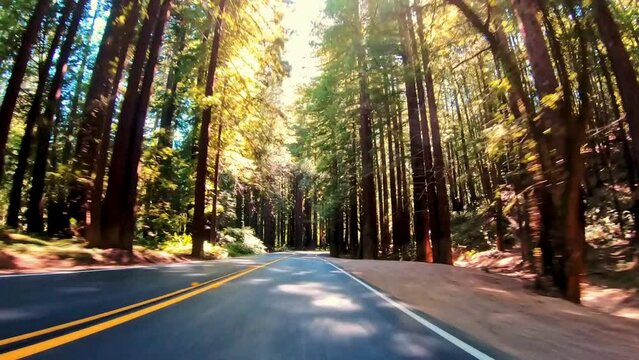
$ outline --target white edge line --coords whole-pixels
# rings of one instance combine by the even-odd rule
[[[494,360],[493,358],[460,339],[451,334],[434,324],[425,319],[409,309],[405,306],[367,284],[353,275],[345,271],[331,262],[323,258],[324,261],[332,266],[342,273],[346,275],[393,306],[419,323],[469,354],[480,360]]]

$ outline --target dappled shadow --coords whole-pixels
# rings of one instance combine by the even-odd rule
[[[260,333],[294,334],[282,347],[307,349],[308,353],[295,353],[295,358],[350,359],[463,359],[471,357],[461,350],[399,311],[390,304],[316,256],[303,256],[289,259],[261,270],[259,278],[248,276],[233,282],[236,292],[244,288],[252,294],[265,293],[264,299],[253,304],[252,312],[258,314],[256,322]],[[271,336],[267,336],[270,342],[280,342]],[[239,328],[230,331],[243,331]],[[272,281],[263,281],[268,277]]]

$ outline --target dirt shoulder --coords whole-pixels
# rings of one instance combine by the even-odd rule
[[[520,359],[635,359],[639,351],[639,320],[617,317],[559,299],[542,296],[524,288],[522,280],[472,269],[433,264],[408,262],[336,259],[330,258],[332,262],[410,306],[432,317],[469,335],[479,341]]]
[[[20,234],[2,232],[0,236],[0,274],[27,273],[36,273],[66,270],[80,270],[110,268],[120,266],[162,264],[192,261],[188,257],[176,255],[161,251],[147,249],[135,246],[132,252],[114,249],[88,249],[83,241],[70,239],[56,240],[44,240]]]

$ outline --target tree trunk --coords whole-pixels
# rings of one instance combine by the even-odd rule
[[[220,163],[221,155],[223,150],[222,145],[222,141],[223,119],[220,112],[218,127],[217,131],[216,146],[216,152],[214,165],[213,188],[213,201],[211,218],[211,222],[210,241],[215,244],[218,240],[217,223],[217,206],[219,194],[219,181]],[[221,106],[223,110],[225,107],[225,101],[223,100]]]
[[[304,200],[303,213],[304,237],[304,249],[314,249],[316,246],[312,242],[313,238],[312,233],[312,207],[313,209],[312,203],[310,198],[307,193]]]
[[[422,70],[423,62],[420,66],[419,60],[420,48],[416,39],[414,26],[412,20],[412,13],[408,10],[406,15],[411,44],[411,48],[415,58],[413,64],[415,71],[415,80],[418,99],[422,139],[424,148],[425,180],[427,199],[427,207],[428,211],[424,213],[424,243],[425,251],[423,261],[432,262],[433,258],[431,242],[437,242],[439,239],[435,237],[440,233],[438,220],[436,222],[437,214],[437,208],[436,187],[435,178],[433,170],[433,159],[432,157],[430,133],[426,108],[426,96],[423,81],[423,74]],[[417,261],[422,261],[420,252],[422,247],[418,247],[417,256]],[[423,37],[423,34],[418,35]]]
[[[276,229],[276,221],[271,200],[267,198],[263,203],[263,211],[264,227],[264,231],[263,240],[265,245],[269,251],[273,251],[275,249]]]
[[[303,212],[303,191],[301,188],[302,174],[298,172],[294,175],[293,184],[294,207],[293,208],[293,241],[295,245],[295,249],[300,250],[304,249],[304,235]]]
[[[398,193],[396,177],[396,165],[395,154],[391,114],[390,107],[390,99],[388,99],[389,95],[386,88],[384,96],[385,98],[386,122],[388,145],[388,151],[389,161],[388,166],[390,194],[391,210],[390,223],[392,227],[391,238],[392,247],[391,251],[393,255],[397,255],[399,251],[398,243],[399,239],[397,220],[398,212]],[[385,141],[384,136],[382,136],[382,143]]]
[[[152,87],[166,24],[170,15],[171,7],[171,0],[164,0],[161,5],[159,0],[150,0],[147,10],[148,17],[141,30],[136,49],[136,53],[129,74],[129,81],[121,112],[114,144],[114,149],[109,170],[109,180],[100,219],[100,237],[99,246],[103,248],[118,248],[132,251],[133,240],[135,233],[135,208],[137,195],[138,167],[141,156],[144,126],[152,91]],[[148,48],[148,59],[145,58]]]
[[[108,112],[111,100],[112,89],[118,85],[114,81],[114,65],[116,68],[119,61],[118,57],[120,49],[130,43],[134,36],[127,36],[127,26],[132,19],[137,24],[138,10],[138,0],[113,0],[110,14],[96,59],[95,64],[85,102],[84,115],[80,125],[76,147],[76,155],[74,165],[74,171],[80,171],[83,177],[90,178],[94,171],[97,148],[99,146],[100,136],[108,118]],[[128,20],[124,22],[120,21],[123,16]]]
[[[606,48],[609,60],[612,66],[612,71],[617,80],[617,84],[624,109],[626,113],[626,120],[629,126],[630,132],[630,136],[632,140],[633,168],[637,170],[639,159],[639,83],[637,79],[637,73],[630,59],[628,52],[623,43],[619,28],[612,15],[606,0],[593,0],[592,3],[593,14],[602,40]],[[639,210],[639,195],[636,190],[633,193],[634,203],[633,208],[635,213]],[[635,235],[633,241],[635,245],[639,246],[638,233],[639,235],[639,221],[635,221]]]
[[[62,92],[62,88],[67,68],[67,64],[79,25],[85,11],[86,5],[88,0],[80,0],[75,7],[71,21],[65,40],[62,44],[56,65],[56,70],[51,82],[45,110],[43,116],[40,120],[36,134],[37,142],[36,156],[34,162],[29,201],[27,213],[27,231],[38,233],[44,231],[44,212],[43,199],[50,140],[55,123]]]
[[[100,14],[100,11],[95,11],[91,21],[90,30],[87,35],[83,40],[86,39],[80,56],[82,60],[77,73],[73,99],[72,99],[69,112],[67,118],[68,119],[64,133],[64,143],[61,160],[64,164],[69,164],[72,154],[73,148],[72,137],[76,127],[79,114],[78,115],[84,84],[84,80],[87,68],[89,57],[92,47],[88,40],[92,38],[96,29],[95,27],[96,21]]]
[[[414,227],[414,233],[416,244],[416,261],[426,261],[426,217],[427,207],[425,193],[425,181],[423,145],[422,137],[419,120],[419,109],[415,82],[414,65],[414,56],[410,45],[410,41],[406,24],[407,20],[403,11],[400,8],[398,21],[400,30],[402,49],[402,59],[404,67],[404,76],[408,116],[413,189],[414,217],[413,221]]]
[[[110,13],[96,59],[86,96],[84,108],[77,135],[74,160],[72,168],[74,174],[78,174],[78,178],[72,180],[69,189],[68,202],[69,216],[75,218],[79,224],[91,225],[91,211],[87,211],[93,206],[91,199],[94,185],[103,186],[97,182],[103,174],[97,174],[93,182],[91,178],[96,170],[103,171],[106,164],[106,158],[104,154],[100,153],[100,149],[108,148],[108,144],[104,144],[104,133],[110,134],[112,112],[121,74],[125,59],[123,55],[134,37],[134,27],[138,21],[140,6],[138,0],[113,0]],[[126,20],[121,22],[123,16]],[[99,198],[94,201],[100,202]],[[95,217],[97,223],[99,218]]]
[[[209,237],[205,229],[205,216],[204,211],[206,198],[205,194],[206,190],[206,185],[208,154],[209,131],[212,110],[210,106],[206,106],[203,110],[198,144],[197,167],[196,173],[195,196],[193,227],[193,242],[192,255],[196,257],[202,257],[203,253],[203,243]],[[223,15],[226,4],[226,0],[221,0],[219,6],[212,43],[205,90],[205,96],[209,97],[213,95],[214,86],[216,77],[216,72],[218,61],[218,57],[223,29]]]
[[[355,44],[357,56],[359,84],[359,133],[361,153],[362,174],[361,172],[362,202],[362,253],[364,259],[377,259],[378,251],[377,224],[377,216],[375,196],[375,188],[374,175],[372,134],[371,125],[371,107],[368,86],[368,71],[366,61],[366,57],[359,13],[359,7],[357,11],[356,26],[357,26]]]
[[[387,154],[385,145],[386,139],[384,128],[385,124],[383,118],[379,117],[378,122],[378,126],[380,130],[380,140],[379,138],[380,149],[379,156],[381,160],[380,176],[382,185],[382,190],[381,203],[384,209],[384,214],[381,220],[381,242],[382,248],[381,250],[383,255],[389,255],[391,243],[389,216],[390,212],[388,208],[389,200],[389,190],[387,166],[386,155]]]
[[[54,56],[66,27],[66,23],[75,6],[73,0],[66,0],[61,15],[44,62],[40,66],[38,74],[38,84],[32,99],[31,105],[25,121],[25,130],[21,142],[18,155],[18,162],[13,176],[13,180],[9,200],[9,206],[7,214],[7,226],[14,227],[18,227],[19,223],[19,215],[21,208],[21,201],[25,175],[31,151],[31,146],[33,139],[33,131],[36,123],[41,113],[42,100],[45,94],[47,80],[53,60]]]
[[[546,128],[551,130],[551,139],[557,158],[564,159],[564,164],[555,164],[554,177],[565,181],[561,182],[557,181],[551,182],[552,199],[545,204],[543,210],[547,215],[549,211],[557,215],[550,221],[543,223],[544,231],[549,232],[552,239],[552,246],[555,257],[552,262],[553,268],[553,280],[567,299],[578,303],[580,299],[580,278],[583,265],[582,251],[584,239],[583,208],[580,204],[581,199],[580,186],[583,176],[583,161],[580,152],[585,136],[589,96],[587,92],[588,75],[583,65],[581,77],[585,76],[585,81],[580,78],[580,103],[583,108],[578,116],[571,116],[564,101],[563,96],[553,102],[547,101],[548,97],[555,95],[559,86],[557,81],[541,27],[537,20],[538,4],[532,0],[513,0],[513,4],[518,19],[531,66],[531,70],[538,95],[542,102],[541,120]],[[586,63],[585,45],[580,45],[582,60]],[[579,29],[579,20],[575,19],[577,31]],[[563,231],[559,229],[559,223],[564,225]]]
[[[358,212],[358,194],[357,171],[351,171],[349,177],[350,186],[349,187],[348,221],[347,224],[350,255],[352,259],[358,258],[359,243]],[[355,152],[355,141],[353,138],[353,149]],[[356,161],[355,163],[353,167],[356,167]]]
[[[22,36],[21,43],[16,55],[10,77],[8,81],[0,111],[0,182],[3,178],[4,172],[4,160],[9,131],[22,83],[30,57],[32,48],[36,41],[40,30],[41,24],[51,4],[50,0],[38,0],[35,9],[28,22],[25,30]]]
[[[178,32],[176,45],[173,56],[177,58],[169,71],[166,87],[167,93],[167,99],[162,109],[160,124],[161,132],[158,142],[159,147],[168,148],[172,147],[173,139],[173,123],[177,106],[177,87],[181,79],[181,65],[180,56],[186,44],[186,38],[185,30],[180,26],[178,26]],[[179,25],[184,25],[182,20]]]

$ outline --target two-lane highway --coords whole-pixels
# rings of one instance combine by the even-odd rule
[[[25,357],[48,359],[409,359],[489,359],[487,352],[436,325],[320,257],[306,254],[272,254],[241,259],[129,269],[26,276],[0,276],[0,360]]]

